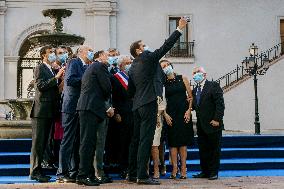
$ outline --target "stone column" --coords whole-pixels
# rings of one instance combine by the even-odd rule
[[[0,100],[3,99],[4,99],[5,83],[4,68],[5,70],[4,61],[4,56],[5,46],[4,42],[5,38],[5,35],[4,30],[5,32],[4,25],[5,27],[4,19],[7,8],[5,5],[5,1],[0,1]]]
[[[20,56],[5,56],[5,73],[4,77],[6,78],[6,82],[4,84],[5,89],[4,98],[7,99],[16,99],[17,97],[17,68],[19,57]]]
[[[111,16],[116,16],[116,0],[100,1],[102,0],[88,0],[86,4],[87,5],[85,10],[86,12],[86,24],[87,32],[86,30],[87,35],[86,40],[86,44],[90,44],[96,51],[98,50],[102,50],[107,49],[110,47],[116,47],[116,19],[111,19]],[[111,27],[115,25],[115,28]]]

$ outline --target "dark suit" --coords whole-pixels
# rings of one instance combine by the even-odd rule
[[[67,175],[73,177],[76,175],[78,167],[79,161],[79,156],[78,152],[79,146],[79,125],[78,114],[76,110],[77,103],[80,95],[81,85],[81,80],[84,73],[88,65],[84,65],[80,58],[75,58],[70,60],[67,67],[64,80],[63,98],[62,107],[62,126],[64,130],[63,138],[61,142],[60,150],[59,155],[59,168],[57,172],[58,175]]]
[[[128,166],[128,161],[129,147],[133,130],[133,119],[132,106],[133,102],[128,96],[127,89],[127,85],[122,84],[118,74],[111,77],[112,91],[112,103],[116,113],[122,117],[120,124],[113,120],[111,120],[113,124],[110,123],[107,137],[106,152],[105,156],[110,159],[114,161],[119,163],[122,171],[126,170]]]
[[[96,147],[96,141],[97,127],[101,122],[107,118],[106,112],[107,110],[106,102],[110,100],[111,94],[111,89],[110,76],[106,65],[98,62],[95,62],[88,68],[83,76],[80,97],[78,101],[77,110],[79,111],[80,123],[80,150],[79,148],[80,160],[78,178],[85,178],[93,174],[93,163]]]
[[[161,47],[153,52],[145,51],[135,58],[130,69],[129,76],[129,86],[128,90],[130,97],[133,97],[134,125],[134,131],[130,147],[129,168],[129,177],[137,177],[139,179],[147,179],[149,176],[147,172],[147,167],[157,121],[157,96],[162,96],[164,75],[161,67],[159,61],[174,45],[181,35],[180,31],[174,31],[171,35],[164,43]]]
[[[197,117],[197,128],[198,140],[200,159],[200,165],[203,173],[207,175],[214,175],[218,174],[220,164],[221,144],[222,130],[224,127],[223,122],[224,110],[225,108],[223,96],[223,92],[218,83],[206,80],[202,90],[199,106],[196,101],[196,94],[197,88],[193,88],[193,108],[195,109]],[[220,122],[220,127],[214,127],[209,123],[213,120]]]
[[[42,174],[41,163],[43,159],[43,155],[45,148],[47,144],[48,138],[54,118],[58,113],[57,112],[59,109],[58,104],[59,98],[59,94],[57,85],[57,81],[52,73],[49,69],[44,63],[40,63],[35,69],[34,73],[35,83],[35,97],[33,103],[30,117],[32,118],[32,143],[31,154],[30,163],[31,161],[30,175],[34,176]]]

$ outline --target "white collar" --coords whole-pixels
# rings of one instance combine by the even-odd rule
[[[84,60],[80,57],[78,58],[82,61],[83,65],[83,66],[87,65]]]
[[[43,62],[52,72],[52,68],[51,65],[43,61]]]
[[[206,80],[205,78],[199,85],[202,87],[200,88],[203,88],[205,84]]]

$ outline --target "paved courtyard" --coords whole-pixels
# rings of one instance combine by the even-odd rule
[[[198,179],[176,180],[162,179],[161,182],[162,184],[159,186],[140,186],[136,184],[129,184],[125,181],[116,181],[110,184],[105,184],[98,187],[79,186],[75,184],[60,184],[56,183],[34,184],[6,184],[0,185],[0,188],[15,189],[32,189],[36,188],[51,189],[61,189],[59,188],[66,189],[89,188],[118,189],[122,188],[125,189],[130,189],[135,188],[139,189],[142,188],[149,189],[153,188],[168,189],[182,188],[199,189],[224,189],[228,188],[233,189],[283,189],[284,187],[284,177],[227,177],[225,178],[221,178],[215,181],[210,181],[203,179]]]

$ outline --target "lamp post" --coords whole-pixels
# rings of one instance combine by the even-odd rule
[[[257,84],[258,78],[257,80],[257,75],[264,75],[268,69],[269,67],[269,60],[265,54],[261,54],[260,58],[261,62],[260,66],[259,67],[257,62],[258,52],[258,48],[253,42],[249,49],[250,57],[245,59],[243,62],[244,65],[245,63],[245,70],[249,75],[254,77],[254,82],[255,102],[255,119],[254,123],[255,127],[255,133],[256,135],[260,135],[260,123],[259,119],[258,102],[258,97]]]

